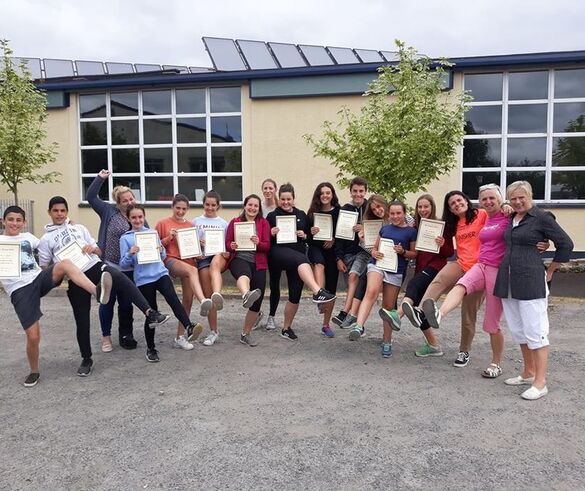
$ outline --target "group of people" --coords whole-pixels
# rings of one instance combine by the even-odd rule
[[[552,215],[534,206],[529,182],[514,182],[507,188],[507,205],[497,184],[489,184],[479,188],[479,210],[462,191],[452,191],[443,198],[444,233],[435,238],[438,252],[417,250],[417,234],[422,219],[438,220],[435,199],[427,193],[417,198],[413,218],[409,215],[405,204],[373,193],[367,200],[368,184],[359,176],[350,181],[351,202],[341,206],[333,184],[324,181],[317,186],[306,213],[295,206],[295,189],[288,183],[279,186],[270,178],[262,183],[262,198],[254,193],[245,198],[242,212],[228,223],[218,215],[222,198],[212,190],[204,195],[202,216],[188,220],[189,198],[178,193],[172,201],[172,215],[155,224],[160,261],[140,262],[136,233],[150,231],[144,206],[136,202],[131,188],[115,186],[111,204],[99,198],[99,190],[110,174],[102,169],[87,190],[87,201],[101,219],[97,242],[83,225],[69,221],[67,200],[57,195],[50,200],[48,210],[51,219],[41,240],[24,232],[25,212],[15,205],[4,210],[5,235],[0,239],[21,242],[21,277],[1,280],[27,335],[27,354],[31,371],[24,384],[32,387],[39,380],[40,299],[66,276],[70,279],[67,294],[73,310],[82,362],[77,375],[89,376],[93,365],[89,331],[91,295],[98,297],[103,352],[113,351],[111,331],[116,301],[118,305],[119,345],[127,350],[138,347],[133,332],[133,305],[143,312],[147,362],[159,362],[154,328],[170,318],[158,311],[157,292],[161,294],[178,320],[173,346],[189,351],[204,329],[201,323],[191,321],[192,300],[197,299],[200,317],[206,318],[210,329],[202,344],[210,347],[219,339],[218,312],[223,309],[222,274],[229,269],[243,298],[244,317],[239,341],[251,347],[258,344],[252,331],[261,325],[268,331],[279,330],[282,338],[292,341],[299,339],[293,327],[304,285],[308,288],[322,318],[321,333],[328,338],[336,337],[332,325],[348,330],[348,340],[357,341],[366,334],[365,324],[381,291],[382,305],[378,312],[383,324],[381,354],[385,358],[392,356],[392,331],[400,331],[404,317],[421,330],[425,343],[414,352],[417,357],[443,356],[436,330],[451,311],[461,304],[461,340],[455,367],[467,366],[479,307],[487,299],[483,328],[491,337],[492,361],[481,374],[489,379],[500,376],[504,337],[499,323],[504,312],[513,340],[520,345],[524,361],[522,373],[504,381],[509,385],[530,385],[521,397],[534,400],[547,394],[546,378],[548,354],[547,282],[561,263],[569,260],[573,244]],[[180,229],[195,228],[204,252],[206,231],[224,230],[225,252],[182,259],[177,236]],[[352,238],[320,238],[315,216],[329,215],[334,231],[342,209],[358,215]],[[70,242],[76,242],[88,259],[81,268],[59,254]],[[295,217],[296,240],[279,241],[279,217]],[[253,222],[253,234],[248,238],[254,247],[240,250],[235,231],[240,222]],[[391,239],[397,267],[391,272],[382,267],[381,239]],[[276,321],[282,272],[287,273],[288,295],[281,325]],[[347,277],[347,298],[338,313],[333,316],[339,273]],[[379,237],[373,245],[366,243],[363,222],[369,220],[380,221]],[[549,240],[555,244],[554,259],[545,270],[540,252],[549,248]],[[268,275],[270,287],[270,308],[265,320],[261,310]],[[177,296],[172,278],[181,280],[182,300]],[[405,282],[409,264],[414,265],[414,276]],[[401,288],[405,288],[404,298],[398,303]],[[39,267],[32,253],[38,249]],[[448,292],[440,307],[438,299]]]

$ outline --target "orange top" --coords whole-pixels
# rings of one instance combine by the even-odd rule
[[[156,225],[155,228],[160,238],[162,244],[166,250],[165,264],[167,264],[170,259],[180,259],[180,255],[178,245],[176,239],[171,236],[171,229],[179,229],[192,228],[193,226],[192,222],[188,220],[184,222],[178,222],[173,217],[169,217],[160,220]],[[181,260],[191,265],[195,265],[194,258]]]
[[[480,248],[479,232],[483,227],[487,219],[487,214],[485,210],[479,208],[476,218],[469,224],[465,224],[465,217],[460,218],[457,225],[455,237],[457,254],[457,262],[466,273],[478,261]]]

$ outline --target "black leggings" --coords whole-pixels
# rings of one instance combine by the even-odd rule
[[[291,248],[275,246],[270,249],[269,256],[270,288],[271,286],[270,303],[270,315],[274,317],[280,298],[280,279],[282,271],[286,271],[289,293],[288,301],[296,305],[300,302],[303,286],[303,282],[298,273],[298,267],[302,264],[310,264],[304,254]]]
[[[142,285],[138,287],[150,305],[151,309],[158,310],[157,299],[157,291],[161,293],[175,316],[185,328],[188,328],[191,322],[175,291],[172,281],[169,275],[164,275],[156,281]],[[155,349],[154,339],[155,333],[155,328],[150,328],[146,320],[144,326],[145,337],[148,349]]]
[[[325,283],[324,288],[331,293],[335,294],[336,293],[339,274],[334,249],[322,249],[321,247],[311,246],[309,249],[308,255],[309,259],[312,264],[320,264],[324,266],[325,276]]]
[[[437,275],[439,271],[431,267],[427,267],[413,277],[408,284],[406,289],[405,296],[412,299],[414,305],[418,307],[428,287]],[[430,328],[430,325],[425,317],[422,321],[420,328],[423,331]]]
[[[257,270],[255,265],[236,256],[229,264],[229,268],[232,275],[237,281],[241,276],[247,276],[250,280],[250,290],[261,289],[261,295],[249,309],[250,311],[259,312],[263,300],[266,283],[266,270]]]

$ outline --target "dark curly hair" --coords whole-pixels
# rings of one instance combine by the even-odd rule
[[[447,193],[444,199],[442,220],[446,222],[446,226],[450,231],[451,233],[455,233],[459,217],[452,212],[451,211],[448,202],[451,197],[459,195],[467,202],[467,210],[465,213],[465,223],[470,224],[476,219],[478,211],[473,206],[468,196],[461,191],[454,190]]]

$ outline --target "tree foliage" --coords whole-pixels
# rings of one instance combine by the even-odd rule
[[[359,113],[355,114],[345,106],[339,110],[339,122],[324,121],[322,136],[304,135],[305,140],[313,147],[315,156],[326,157],[339,170],[337,177],[340,184],[346,186],[351,177],[358,175],[368,180],[370,190],[393,199],[403,198],[407,193],[425,191],[425,186],[450,170],[455,164],[455,151],[461,143],[464,133],[464,113],[470,97],[465,94],[446,96],[443,92],[445,69],[451,65],[445,60],[434,62],[430,58],[418,56],[415,49],[397,40],[399,61],[396,65],[380,67],[377,79],[372,82],[364,95],[368,99]]]
[[[2,51],[2,66],[0,70],[0,182],[12,192],[17,204],[19,185],[26,181],[37,183],[55,182],[60,174],[53,171],[43,174],[38,172],[40,168],[55,161],[57,143],[46,143],[46,131],[44,125],[47,116],[45,96],[34,86],[29,72],[25,65],[15,66],[11,50],[6,40],[0,40],[0,47]]]

